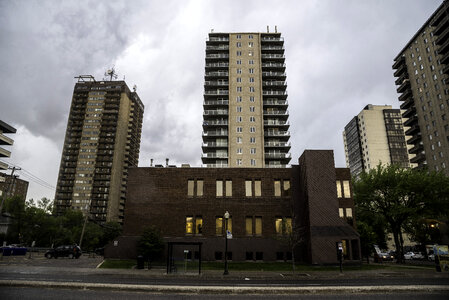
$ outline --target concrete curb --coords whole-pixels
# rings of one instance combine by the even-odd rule
[[[188,286],[154,285],[113,284],[97,283],[61,282],[39,281],[0,280],[0,286],[30,287],[51,288],[86,289],[132,291],[156,293],[196,294],[278,294],[358,294],[381,293],[420,292],[449,292],[449,286],[435,285],[424,285],[420,286],[414,285],[410,285],[370,286],[311,286],[291,287],[267,286],[263,287],[259,286]]]

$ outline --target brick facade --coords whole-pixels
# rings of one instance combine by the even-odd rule
[[[232,218],[232,239],[228,241],[228,251],[232,253],[232,260],[236,261],[255,260],[272,261],[291,258],[291,251],[281,234],[276,233],[276,219],[293,218],[294,233],[300,223],[304,242],[295,250],[295,255],[300,261],[312,263],[336,263],[335,242],[339,239],[354,240],[358,241],[358,235],[338,214],[339,202],[336,196],[336,171],[334,167],[332,151],[306,151],[300,159],[300,164],[287,168],[272,169],[260,168],[131,168],[129,172],[128,190],[123,232],[123,236],[118,239],[118,246],[109,245],[106,249],[106,257],[136,257],[137,253],[135,243],[145,227],[153,225],[161,229],[165,240],[172,242],[203,242],[202,259],[206,261],[212,261],[223,258],[224,240],[223,230],[216,231],[216,218],[221,218],[227,210]],[[186,233],[187,218],[193,218],[193,233]],[[223,196],[217,196],[217,181],[223,181]],[[317,231],[330,226],[323,238]],[[261,194],[256,196],[257,185],[260,180]],[[247,222],[252,223],[251,234],[247,233]],[[281,188],[280,196],[274,194],[280,191],[275,188],[275,181]],[[251,185],[251,196],[247,196],[246,186]],[[193,195],[189,196],[189,179],[191,183]],[[227,188],[232,181],[232,196]],[[345,171],[338,171],[337,174],[346,176]],[[202,195],[198,195],[203,183]],[[350,258],[359,259],[359,255]],[[334,235],[336,230],[340,235]]]

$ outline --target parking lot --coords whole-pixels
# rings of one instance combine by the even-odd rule
[[[24,256],[6,256],[0,257],[0,266],[5,265],[23,265],[34,266],[57,267],[80,268],[95,268],[103,261],[103,257],[93,254],[84,254],[78,259],[71,259],[62,257],[55,259],[48,259],[44,257],[44,252],[31,252],[31,258],[29,252]]]

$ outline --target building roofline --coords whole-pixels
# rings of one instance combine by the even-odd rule
[[[396,61],[401,57],[403,53],[421,32],[425,28],[429,25],[430,22],[433,18],[447,2],[447,0],[444,0],[440,5],[432,14],[427,20],[419,29],[413,36],[409,41],[403,48],[395,58],[394,61]]]
[[[10,125],[1,120],[0,121],[0,130],[4,133],[16,133],[16,129]]]

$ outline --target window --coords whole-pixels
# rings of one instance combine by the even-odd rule
[[[251,34],[249,35],[248,36],[249,39],[253,39],[253,35]]]
[[[249,71],[250,74],[254,74],[254,68],[250,68]]]
[[[252,197],[252,181],[250,180],[246,180],[245,183],[245,196],[248,197]]]
[[[241,39],[241,34],[237,34],[236,37],[236,39]]]
[[[289,234],[292,232],[292,218],[290,217],[280,218],[282,217],[277,217],[275,221],[275,226],[276,234],[280,235],[284,235]]]
[[[240,59],[235,62],[239,65],[243,64],[242,63],[242,61]]]
[[[242,129],[244,129],[242,127],[238,127],[236,128],[237,132],[238,133],[242,133]]]
[[[256,138],[254,137],[250,137],[250,142],[251,144],[255,144],[256,142]]]
[[[263,260],[263,252],[256,252],[256,260]]]
[[[281,195],[281,181],[279,180],[275,180],[274,183],[274,196],[276,197],[280,197]]]
[[[242,92],[242,87],[236,87],[236,91],[238,92]]]
[[[249,60],[249,62],[247,62],[251,65],[254,64],[254,60]]]
[[[237,56],[241,56],[242,55],[242,51],[237,51],[236,54]]]
[[[245,254],[246,260],[253,260],[253,252],[246,252],[246,256]]]
[[[255,195],[256,197],[260,197],[261,195],[261,180],[255,180],[254,183],[254,187]]]
[[[242,107],[241,106],[237,106],[236,109],[237,112],[242,112]]]
[[[242,154],[242,148],[237,148],[237,154]]]
[[[255,82],[255,78],[254,77],[250,77],[249,80],[250,83],[254,83]]]
[[[256,128],[254,127],[250,127],[250,133],[252,133],[256,132]]]
[[[253,228],[252,224],[253,222],[253,218],[251,217],[246,217],[245,220],[245,231],[246,235],[253,235]]]
[[[249,121],[251,122],[255,122],[255,117],[254,116],[250,116]]]
[[[254,43],[253,42],[249,42],[248,44],[248,48],[249,46],[250,48],[254,46]]]
[[[226,197],[232,197],[232,180],[226,180]]]
[[[344,196],[345,198],[349,198],[351,197],[350,194],[350,182],[346,180],[343,181],[343,186]]]
[[[250,162],[251,166],[256,166],[256,160],[255,159],[251,159]]]
[[[339,217],[342,218],[344,217],[344,209],[343,208],[339,208]]]
[[[242,69],[241,68],[237,68],[236,72],[237,70],[237,74],[242,74]]]
[[[262,217],[255,217],[255,235],[260,235],[258,236],[262,235]]]
[[[241,77],[237,77],[236,80],[237,83],[241,83],[242,82],[242,78]]]
[[[253,87],[249,87],[249,92],[255,92],[255,88]]]
[[[241,96],[237,96],[236,98],[236,102],[242,102],[242,97]]]
[[[223,235],[223,218],[221,217],[216,217],[215,220],[216,218],[215,224],[216,224],[215,228],[216,226],[216,235]]]
[[[201,197],[202,195],[203,197],[203,189],[204,183],[202,179],[201,180],[197,180],[197,196]]]
[[[341,185],[340,181],[336,181],[337,192],[337,196],[338,198],[342,198],[342,192]]]
[[[254,106],[250,106],[249,109],[250,112],[255,112],[255,107]]]
[[[240,166],[242,165],[242,159],[237,159],[236,162],[237,165]]]
[[[237,42],[236,45],[237,48],[241,48],[242,45],[241,42]]]
[[[188,180],[188,191],[187,195],[190,197],[193,197],[194,195],[194,180]]]
[[[290,181],[288,180],[284,180],[283,183],[284,192],[284,196],[290,196]]]
[[[241,121],[242,123],[242,117],[241,116],[237,116],[236,118],[236,122],[240,123]]]
[[[255,100],[254,96],[250,96],[250,102],[255,102]]]
[[[256,148],[250,148],[250,154],[256,154]]]
[[[352,208],[346,208],[346,217],[348,218],[352,218],[353,217],[352,212]]]
[[[193,217],[189,216],[187,217],[186,218],[186,234],[193,234]]]
[[[237,137],[236,140],[237,143],[242,143],[242,137]]]
[[[203,221],[201,216],[197,216],[195,219],[195,234],[202,234],[202,229]]]
[[[248,56],[253,56],[254,52],[252,51],[248,51]]]
[[[222,197],[223,195],[223,181],[221,180],[217,180],[216,183],[216,197]]]

